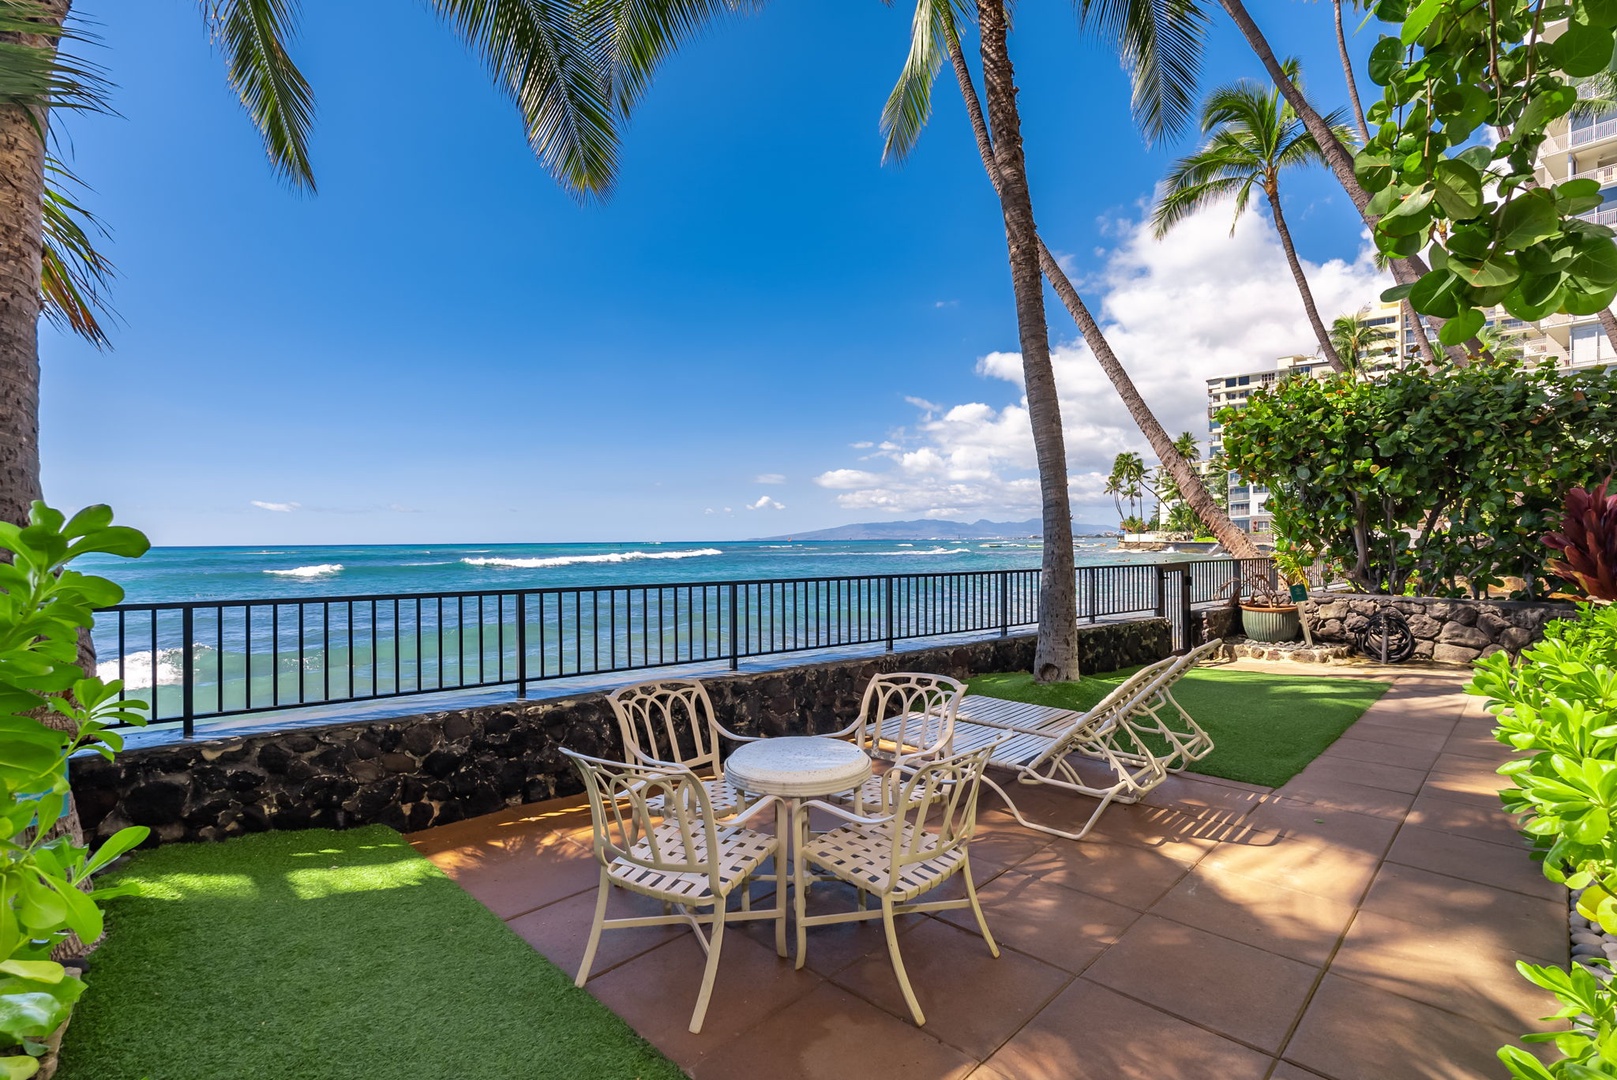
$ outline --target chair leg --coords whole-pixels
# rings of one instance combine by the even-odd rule
[[[894,919],[893,902],[889,896],[883,896],[882,901],[882,916],[891,962],[906,1002],[917,1026],[924,1026],[925,1019],[912,988],[901,956]]]
[[[777,843],[775,854],[776,922],[776,947],[778,956],[784,958],[788,956],[787,945],[787,933],[788,859],[790,830],[794,827],[793,814],[783,799],[777,806],[777,821],[776,825]]]
[[[807,943],[805,871],[806,862],[800,846],[794,864],[794,876],[793,901],[795,914],[796,936],[796,948],[794,969],[801,970],[805,964]],[[784,923],[782,921],[780,933],[784,935]]]
[[[692,1034],[700,1032],[709,1003],[720,956],[725,927],[726,906],[722,897],[714,904],[714,919],[708,945],[708,951],[703,980],[689,1029]]]
[[[596,905],[590,934],[584,955],[574,985],[581,988],[585,984],[597,950],[602,931],[609,893],[611,886],[607,870],[604,866],[601,871]]]
[[[972,876],[968,853],[962,861],[962,873],[971,908],[983,937],[992,955],[997,959],[1000,954],[1000,950],[990,931],[980,905]]]

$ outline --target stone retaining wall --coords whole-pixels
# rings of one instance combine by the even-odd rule
[[[1353,636],[1381,606],[1390,604],[1405,616],[1415,640],[1414,659],[1461,665],[1502,650],[1513,656],[1543,636],[1544,625],[1553,619],[1571,617],[1576,611],[1575,605],[1557,602],[1453,599],[1414,597],[1391,597],[1348,593],[1315,592],[1300,606],[1317,643],[1352,644]],[[1222,607],[1204,612],[1203,631],[1208,637],[1229,637],[1231,630],[1227,608]]]
[[[106,836],[129,823],[151,826],[155,842],[215,840],[247,832],[312,827],[346,828],[379,822],[407,832],[579,791],[580,785],[559,747],[609,757],[621,754],[619,735],[604,693],[502,703],[385,720],[339,723],[275,733],[209,739],[128,750],[112,763],[94,755],[75,758],[70,773],[86,835]],[[838,730],[853,718],[872,674],[916,669],[962,678],[978,672],[1031,669],[1035,637],[1027,635],[704,679],[721,720],[741,734],[803,734]],[[1082,671],[1093,673],[1161,659],[1172,649],[1167,621],[1151,619],[1081,627]]]

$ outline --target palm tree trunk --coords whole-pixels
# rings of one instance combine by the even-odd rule
[[[1179,488],[1183,500],[1234,558],[1257,558],[1261,555],[1248,534],[1235,526],[1204,484],[1201,476],[1179,452],[1110,346],[1075,287],[1041,239],[1037,242],[1040,266],[1133,419]],[[997,194],[1002,190],[993,143],[958,36],[951,34],[948,43],[951,61],[986,171]]]
[[[0,106],[0,519],[26,525],[31,504],[41,497],[38,431],[40,373],[38,347],[43,239],[43,206],[46,112]],[[45,0],[39,5],[42,30],[60,29],[68,14],[72,0]],[[75,803],[70,798],[65,814],[52,829],[52,835],[69,835],[75,844],[85,842]],[[60,961],[84,956],[91,946],[72,936],[55,949],[52,956]],[[52,36],[5,34],[1,40],[41,49],[52,48]],[[85,633],[80,642],[80,663],[95,671],[93,647]],[[65,727],[62,716],[43,709],[35,716],[50,727]]]
[[[1037,235],[1023,157],[1013,68],[1008,52],[1006,16],[1002,0],[977,0],[989,114],[995,138],[995,163],[1002,181],[1000,193],[1017,313],[1025,386],[1040,477],[1043,526],[1043,570],[1039,601],[1039,627],[1033,672],[1036,681],[1069,681],[1079,678],[1075,572],[1065,447],[1057,393],[1050,356]]]
[[[1420,316],[1406,298],[1400,302],[1405,319],[1414,329],[1416,346],[1426,364],[1435,368],[1439,362],[1430,340],[1425,332],[1425,328]],[[1398,342],[1399,352],[1402,353],[1402,342]]]
[[[1317,110],[1313,108],[1283,69],[1262,32],[1246,10],[1241,0],[1219,0],[1220,5],[1232,19],[1276,86],[1316,141],[1327,164],[1367,224],[1373,228],[1378,218],[1368,212],[1369,195],[1358,181],[1353,169],[1352,157]],[[1402,285],[1410,285],[1430,269],[1418,255],[1389,261],[1395,280]],[[1459,346],[1445,347],[1446,353],[1457,366],[1465,366],[1468,361],[1466,349]],[[1481,351],[1480,343],[1474,338],[1466,344],[1475,351]],[[1445,320],[1430,315],[1429,320],[1440,329]]]
[[[1617,351],[1617,318],[1610,308],[1600,310],[1598,317],[1600,324],[1613,348]]]
[[[1367,143],[1371,140],[1356,83],[1356,78],[1345,37],[1342,8],[1342,0],[1332,0],[1335,24],[1335,29],[1341,62],[1357,130],[1363,143]]]
[[[1283,216],[1277,186],[1272,179],[1265,186],[1265,192],[1269,202],[1275,226],[1310,323],[1320,345],[1322,355],[1333,370],[1339,373],[1345,371],[1345,367],[1330,340],[1329,333],[1320,317],[1302,266],[1293,244],[1288,227]]]
[[[30,504],[41,495],[38,440],[39,392],[38,324],[41,308],[42,209],[45,147],[42,135],[48,117],[17,106],[0,107],[0,519],[25,525]],[[40,6],[42,29],[59,28],[67,15],[71,0],[50,0]],[[49,48],[53,39],[43,35],[0,35],[0,39],[35,48]]]

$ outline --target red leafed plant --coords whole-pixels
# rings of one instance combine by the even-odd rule
[[[1550,571],[1575,584],[1592,599],[1617,600],[1617,494],[1607,495],[1609,477],[1595,489],[1571,488],[1565,499],[1565,510],[1560,530],[1544,536],[1545,545],[1562,553],[1562,558],[1547,564]]]

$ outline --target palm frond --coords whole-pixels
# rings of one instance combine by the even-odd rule
[[[297,0],[202,0],[211,36],[226,56],[228,80],[260,135],[272,168],[294,187],[315,191],[315,183],[308,150],[309,133],[313,122],[314,100],[311,88],[289,55],[287,45],[294,35],[299,9]]]
[[[0,0],[0,33],[9,39],[0,42],[0,106],[17,106],[38,117],[40,110],[77,110],[111,113],[106,97],[110,85],[100,67],[72,54],[67,47],[71,42],[94,43],[96,37],[73,26],[62,25],[39,0]],[[35,124],[43,138],[43,124]]]
[[[1242,192],[1250,188],[1253,179],[1249,177],[1220,177],[1206,180],[1199,183],[1167,188],[1153,207],[1151,218],[1154,235],[1160,239],[1179,223],[1207,205],[1232,195],[1241,200]]]
[[[614,71],[614,56],[630,44],[613,41],[618,7],[610,3],[581,3],[577,0],[430,0],[433,8],[481,58],[497,84],[504,89],[523,114],[529,142],[539,160],[559,182],[578,195],[609,195],[617,171],[617,103],[614,96],[632,99],[636,92],[628,69]],[[653,44],[641,40],[639,46],[646,79],[659,53]],[[691,6],[666,3],[654,6],[687,8]],[[671,30],[666,42],[678,38]]]
[[[1132,106],[1137,122],[1150,142],[1183,131],[1193,116],[1208,17],[1199,0],[1073,0],[1081,24],[1115,47],[1131,80]]]
[[[109,260],[95,248],[91,234],[108,235],[98,219],[68,194],[69,186],[81,183],[61,162],[48,156],[45,162],[46,179],[43,204],[43,230],[41,291],[45,316],[58,327],[82,337],[100,350],[111,346],[102,319],[116,319],[107,295],[115,269]]]
[[[930,117],[932,89],[949,43],[957,33],[949,0],[916,0],[911,32],[910,48],[899,77],[882,110],[880,128],[884,138],[883,161],[905,159],[914,147]]]

